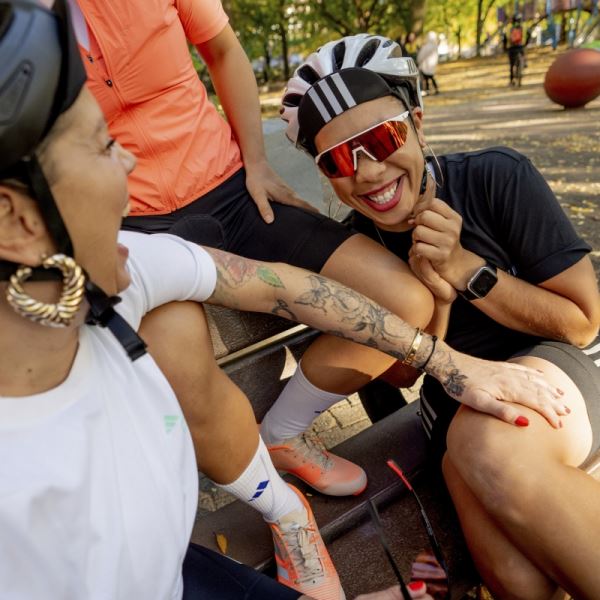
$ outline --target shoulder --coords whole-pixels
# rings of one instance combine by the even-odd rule
[[[465,185],[481,184],[485,187],[491,186],[497,190],[507,183],[517,174],[533,173],[535,169],[528,158],[519,152],[508,147],[498,146],[476,151],[444,155],[440,158],[446,179],[453,181],[460,181]]]
[[[522,163],[528,163],[529,159],[526,156],[515,150],[504,146],[497,146],[475,151],[443,155],[443,159],[450,168],[457,169],[482,168],[486,167],[514,169]]]

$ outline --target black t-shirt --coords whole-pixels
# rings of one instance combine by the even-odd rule
[[[473,152],[439,156],[439,168],[436,167],[437,197],[443,200],[463,217],[461,240],[463,247],[473,252],[505,271],[533,284],[539,284],[562,272],[582,259],[592,249],[578,235],[542,176],[526,157],[508,148],[498,147]],[[446,340],[456,350],[486,359],[505,360],[521,350],[536,343],[538,338],[512,330],[494,321],[468,301],[459,296],[453,303]],[[380,238],[372,221],[355,212],[352,222],[354,228],[381,243],[381,238],[388,249],[406,261],[412,242],[411,231],[396,233],[379,230]]]

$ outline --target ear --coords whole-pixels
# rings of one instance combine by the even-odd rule
[[[25,191],[13,186],[0,184],[0,259],[30,266],[38,266],[41,262],[41,257],[52,253],[52,243],[36,203],[29,197]]]
[[[412,109],[412,118],[419,143],[422,149],[426,146],[426,141],[424,133],[423,126],[424,115],[422,109],[418,107]]]

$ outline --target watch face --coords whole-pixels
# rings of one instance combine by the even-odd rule
[[[490,268],[484,265],[477,274],[469,283],[468,287],[470,291],[480,298],[484,297],[493,287],[497,281],[497,274]]]

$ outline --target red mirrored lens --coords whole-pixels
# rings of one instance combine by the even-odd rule
[[[408,127],[406,121],[387,121],[337,146],[326,152],[319,158],[318,165],[327,178],[347,177],[354,175],[354,162],[353,149],[362,147],[378,161],[384,161],[394,152],[403,147],[407,139]]]

